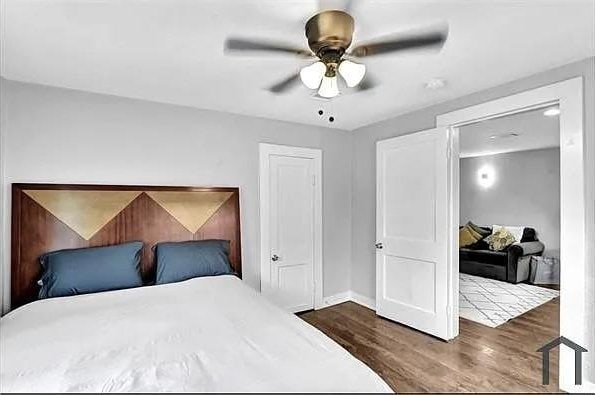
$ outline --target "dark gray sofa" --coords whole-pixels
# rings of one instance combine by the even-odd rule
[[[515,243],[503,251],[490,251],[486,243],[481,241],[472,246],[465,248],[460,248],[459,253],[459,270],[463,273],[515,283],[526,281],[529,279],[530,271],[530,260],[532,255],[542,255],[544,248],[544,244],[537,239],[535,229],[526,227],[523,232],[523,236],[520,243]],[[483,229],[491,231],[491,227],[482,227]]]

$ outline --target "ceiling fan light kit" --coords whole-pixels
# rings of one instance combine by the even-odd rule
[[[365,65],[356,63],[348,60],[341,60],[337,68],[335,63],[326,64],[320,61],[302,68],[300,72],[300,77],[304,85],[310,89],[319,89],[319,95],[326,98],[330,98],[339,95],[337,80],[337,72],[345,80],[347,87],[356,87],[363,79],[365,75],[366,69]],[[327,83],[323,83],[326,79]]]

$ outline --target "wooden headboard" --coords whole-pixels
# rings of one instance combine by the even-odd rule
[[[230,261],[233,269],[241,276],[240,218],[239,207],[239,188],[229,188],[83,185],[38,184],[12,184],[12,218],[11,307],[15,308],[37,299],[39,288],[37,284],[41,274],[39,256],[46,252],[63,249],[110,245],[137,240],[145,242],[141,263],[141,271],[144,281],[148,283],[154,279],[155,269],[152,248],[157,242],[211,239],[230,240]]]

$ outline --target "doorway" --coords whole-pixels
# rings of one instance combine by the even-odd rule
[[[459,128],[460,199],[459,214],[459,316],[492,328],[497,328],[559,297],[560,243],[560,153],[559,106],[547,106],[523,112],[469,124]],[[549,332],[550,338],[541,339],[542,344],[536,344],[537,349],[560,334]],[[555,313],[548,321],[558,321],[557,308],[550,308]]]
[[[266,144],[260,144],[260,172],[259,177],[260,193],[261,243],[261,291],[263,295],[288,311],[295,312],[310,310],[322,305],[322,154],[320,150],[314,149]]]
[[[593,218],[593,211],[584,204],[591,188],[585,181],[591,182],[593,175],[593,166],[585,165],[583,118],[583,86],[582,77],[569,80],[506,97],[438,116],[437,123],[438,127],[448,129],[451,135],[450,162],[450,191],[451,195],[449,213],[451,228],[450,247],[450,270],[453,286],[449,289],[456,304],[455,313],[450,323],[454,337],[458,334],[459,253],[458,248],[459,196],[459,135],[461,127],[484,120],[496,118],[546,106],[558,106],[560,111],[560,120],[561,226],[560,260],[567,263],[561,272],[560,281],[561,302],[560,307],[560,334],[578,344],[587,344],[588,340],[586,285],[583,280],[586,273],[587,236],[586,231],[587,221]],[[560,349],[559,373],[560,389],[571,392],[588,390],[593,383],[585,383],[581,386],[575,386],[574,353],[569,349]]]

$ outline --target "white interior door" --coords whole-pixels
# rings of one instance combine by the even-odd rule
[[[448,133],[446,129],[434,129],[377,142],[377,247],[376,251],[377,289],[376,300],[377,314],[441,338],[448,339],[449,300],[448,257],[448,178],[449,174]]]
[[[319,193],[320,151],[307,149],[278,146],[264,145],[261,149],[261,199],[262,247],[261,280],[262,292],[276,303],[286,309],[293,312],[308,310],[315,308],[316,290],[316,274],[320,259],[320,248],[319,231],[321,222]]]

